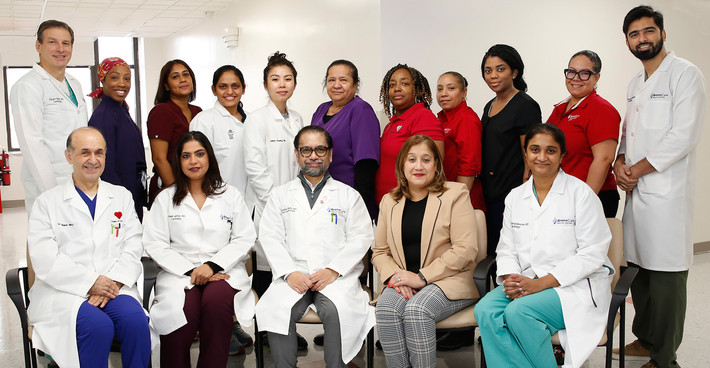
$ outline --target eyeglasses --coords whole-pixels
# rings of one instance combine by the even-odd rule
[[[572,69],[564,69],[564,74],[566,79],[573,80],[577,75],[581,81],[585,81],[589,80],[591,76],[596,75],[593,71],[587,70],[576,71]]]
[[[316,154],[316,156],[321,157],[325,156],[328,151],[331,147],[323,146],[318,146],[314,148],[307,146],[302,146],[304,147],[300,147],[296,150],[298,150],[302,157],[309,157],[314,151]]]

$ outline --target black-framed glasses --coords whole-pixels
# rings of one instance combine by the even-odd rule
[[[319,145],[321,146],[313,147],[307,146],[299,147],[298,150],[302,157],[309,157],[314,151],[316,154],[316,156],[321,157],[325,156],[328,151],[330,147]]]
[[[581,81],[585,81],[589,80],[591,76],[598,74],[592,71],[588,70],[586,70],[576,71],[572,69],[564,69],[564,74],[566,79],[573,80],[577,75]]]

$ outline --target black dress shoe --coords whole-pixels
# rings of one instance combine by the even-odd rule
[[[300,352],[301,351],[307,350],[308,346],[308,344],[305,338],[301,335],[297,333],[297,348]]]
[[[317,334],[313,339],[314,344],[317,346],[323,346],[324,340],[324,334]]]

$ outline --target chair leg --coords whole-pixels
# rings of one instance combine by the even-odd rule
[[[256,368],[264,368],[263,346],[263,342],[258,328],[258,324],[256,318],[254,318],[254,349],[256,361]]]
[[[625,305],[625,301],[620,304],[620,324],[619,339],[620,343],[619,347],[619,368],[625,368]]]
[[[369,368],[373,368],[374,348],[374,326],[369,332],[367,336],[366,344],[367,362],[367,367]]]

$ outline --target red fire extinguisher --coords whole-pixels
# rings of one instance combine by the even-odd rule
[[[11,171],[9,165],[9,156],[7,152],[3,148],[0,154],[0,184],[4,186],[8,186],[12,183],[10,177]]]

